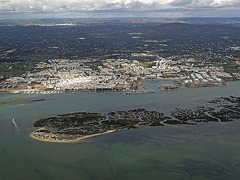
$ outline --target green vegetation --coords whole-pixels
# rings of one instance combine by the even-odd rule
[[[0,61],[0,76],[4,76],[6,78],[10,76],[18,76],[23,74],[24,72],[30,70],[28,71],[33,70],[34,66],[33,63],[17,61],[18,62],[3,62],[1,63]]]
[[[0,56],[0,61],[5,62],[28,61],[37,62],[55,58],[65,58],[72,59],[88,57],[99,57],[104,55],[121,54],[136,52],[152,52],[163,57],[176,55],[191,54],[208,54],[208,52],[225,55],[230,54],[234,56],[234,54],[238,55],[239,51],[233,51],[230,49],[226,49],[230,46],[239,46],[239,29],[232,27],[208,25],[194,25],[179,23],[141,25],[135,25],[121,23],[117,24],[100,25],[98,24],[93,25],[77,26],[72,27],[46,26],[41,27],[37,26],[28,26],[0,27],[1,34],[0,39],[0,44],[2,52]],[[220,38],[227,35],[228,39]],[[137,36],[141,38],[132,38],[132,36]],[[14,49],[13,53],[8,51]],[[84,36],[84,40],[80,38]],[[11,38],[11,42],[7,40]]]
[[[103,66],[102,62],[99,60],[95,60],[97,61],[93,61],[90,63],[86,63],[87,67],[88,66],[93,70],[98,70],[98,66]]]
[[[27,100],[20,99],[16,99],[12,101],[4,101],[0,102],[0,105],[9,104],[9,103],[13,103],[26,102]]]
[[[212,61],[222,67],[223,67],[224,71],[231,74],[235,73],[239,73],[240,65],[237,64],[237,62],[236,64],[234,60],[228,58],[218,57],[213,59],[212,60]],[[234,77],[230,78],[225,78],[227,82],[228,81],[233,81],[238,79]]]
[[[0,105],[6,104],[10,102],[0,102]]]
[[[232,81],[238,81],[240,80],[236,77],[222,77],[223,80],[227,82]]]
[[[154,63],[155,62],[141,62],[140,65],[141,66],[145,68],[151,68]]]
[[[12,101],[13,103],[20,102],[25,102],[27,100],[20,99],[16,99]]]
[[[55,89],[53,88],[46,88],[45,91],[53,91]]]
[[[230,73],[237,73],[240,71],[238,70],[240,67],[239,65],[228,62],[228,63],[223,65],[223,67],[225,71],[225,72]]]

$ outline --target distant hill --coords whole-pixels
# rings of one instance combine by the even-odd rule
[[[229,18],[206,18],[190,17],[188,18],[56,18],[52,19],[48,18],[44,19],[29,19],[25,20],[23,19],[19,20],[9,19],[11,20],[6,20],[0,19],[0,26],[13,25],[24,25],[22,26],[31,25],[53,26],[55,25],[62,24],[62,25],[67,24],[79,25],[84,24],[152,24],[173,23],[178,23],[199,24],[214,24],[214,25],[218,24],[231,26],[240,27],[240,19],[239,17]]]
[[[212,25],[206,24],[202,25],[196,24],[176,23],[168,23],[166,24],[154,25],[150,26],[146,26],[139,28],[139,32],[144,32],[148,34],[148,36],[153,36],[156,38],[157,36],[174,37],[183,37],[183,36],[187,37],[214,36],[219,36],[217,35],[223,36],[223,35],[239,33],[240,29],[235,27],[231,27],[223,25]]]

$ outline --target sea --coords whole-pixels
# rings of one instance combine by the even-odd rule
[[[141,108],[163,112],[168,116],[174,108],[187,108],[208,105],[208,101],[219,97],[240,96],[240,82],[229,82],[226,86],[218,87],[188,88],[170,91],[160,91],[157,84],[172,83],[167,81],[160,82],[146,82],[146,88],[155,90],[155,93],[145,94],[130,94],[102,92],[101,93],[69,92],[58,94],[0,94],[0,102],[6,101],[10,102],[17,99],[30,100],[45,99],[44,101],[22,102],[17,102],[0,105],[0,180],[7,180],[75,180],[157,180],[161,179],[182,180],[202,180],[206,179],[225,180],[240,179],[240,121],[217,123],[219,122],[203,123],[196,125],[170,125],[158,127],[140,126],[135,129],[127,129],[86,139],[76,143],[59,143],[43,142],[30,138],[29,134],[34,131],[33,122],[40,119],[72,112],[94,112],[107,113],[113,111]]]

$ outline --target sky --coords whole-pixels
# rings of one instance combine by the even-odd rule
[[[161,18],[172,17],[240,17],[240,0],[0,0],[0,19],[13,19],[50,18],[97,18],[104,17],[102,18],[121,17],[157,17]]]

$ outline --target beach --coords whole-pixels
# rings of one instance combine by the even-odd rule
[[[87,135],[83,135],[80,137],[75,138],[77,139],[60,139],[62,140],[55,138],[57,139],[50,138],[52,139],[45,138],[41,138],[36,136],[36,133],[40,130],[48,130],[45,128],[42,128],[38,129],[34,131],[30,134],[30,137],[37,140],[46,142],[63,143],[75,143],[81,141],[81,140],[97,136],[109,133],[112,133],[118,130],[113,129],[115,130],[109,130],[105,132],[95,134]],[[51,132],[49,133],[45,133],[45,135],[51,136],[55,134]]]

